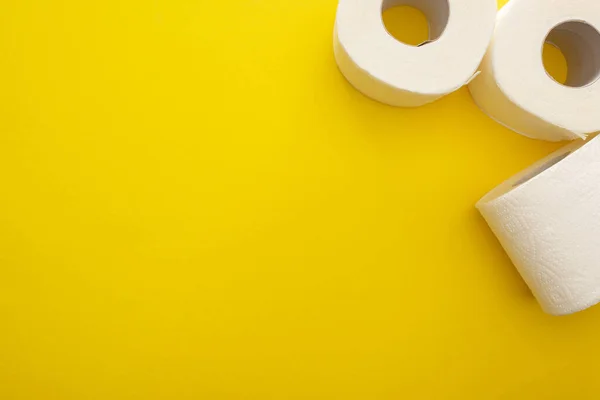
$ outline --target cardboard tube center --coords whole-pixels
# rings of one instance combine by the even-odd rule
[[[428,36],[426,40],[420,42],[416,47],[420,47],[426,45],[435,41],[441,37],[448,23],[450,12],[448,0],[384,0],[382,4],[382,14],[389,9],[394,7],[405,6],[414,8],[422,12],[427,20],[428,28]],[[390,34],[398,39],[398,35],[393,35],[386,25],[386,28]],[[399,40],[406,44],[413,45],[403,41],[400,38]]]
[[[597,29],[583,21],[576,21],[574,20],[561,23],[552,29],[546,37],[545,42],[557,47],[561,51],[565,58],[567,63],[567,77],[564,85],[571,87],[584,87],[592,84],[597,81],[600,76],[600,34]],[[547,72],[550,77],[553,77]]]

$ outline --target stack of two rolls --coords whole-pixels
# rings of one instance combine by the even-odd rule
[[[596,0],[512,0],[496,15],[496,0],[339,0],[334,37],[334,52],[340,70],[352,85],[369,97],[392,106],[415,107],[432,102],[468,84],[473,98],[480,109],[501,124],[521,134],[532,138],[553,141],[584,139],[600,130],[600,10]],[[586,142],[579,140],[522,172],[488,194],[477,205],[545,311],[557,315],[568,314],[582,310],[600,301],[600,137]],[[429,19],[431,39],[419,47],[399,42],[387,32],[381,16],[384,10],[397,5],[409,5],[421,10]],[[565,83],[556,82],[545,70],[542,59],[543,43],[549,43],[561,49],[569,66]]]

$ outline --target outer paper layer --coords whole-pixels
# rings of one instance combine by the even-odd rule
[[[482,110],[498,122],[523,135],[534,138],[552,141],[571,140],[584,137],[600,130],[600,80],[596,80],[600,70],[600,3],[596,0],[512,0],[499,12],[493,38],[480,68],[481,74],[468,85],[475,101]],[[564,85],[557,82],[545,71],[542,58],[543,45],[546,41],[560,48],[568,63],[568,78]]]
[[[480,201],[477,206],[544,310],[548,313],[556,315],[570,314],[592,306],[600,301],[600,136],[585,144],[580,140],[569,145],[532,166],[493,190]]]
[[[340,70],[353,86],[366,95],[381,102],[395,106],[415,107],[431,102],[464,86],[476,72],[489,43],[494,28],[497,5],[496,0],[339,0],[334,37],[334,54]],[[382,11],[395,5],[409,5],[419,9],[427,16],[430,23],[430,42],[421,46],[413,46],[399,42],[387,32],[382,19]]]

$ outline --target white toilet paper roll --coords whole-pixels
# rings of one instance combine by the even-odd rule
[[[340,0],[337,11],[334,44],[335,57],[341,71],[353,86],[369,97],[389,105],[412,107],[426,104],[456,90],[467,83],[476,71],[489,43],[494,27],[497,6],[495,0]],[[397,5],[409,5],[421,10],[428,17],[430,28],[429,41],[419,46],[404,44],[395,39],[386,29],[382,19],[382,11]]]
[[[542,160],[526,170],[518,174],[486,195],[477,206],[544,310],[548,313],[556,315],[571,314],[600,302],[600,136],[585,144],[580,140],[576,141]]]
[[[600,5],[598,0],[511,0],[499,13],[492,42],[481,65],[481,74],[469,84],[469,88],[475,101],[482,110],[500,123],[528,137],[553,141],[572,140],[600,130],[600,30]],[[567,81],[563,84],[558,83],[545,70],[542,59],[543,46],[545,41],[559,48],[567,60],[568,74]]]

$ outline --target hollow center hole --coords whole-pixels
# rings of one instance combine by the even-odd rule
[[[413,46],[423,46],[439,39],[446,27],[449,17],[449,9],[448,0],[384,0],[382,10],[382,19],[387,30],[394,38],[403,43]]]
[[[568,21],[558,25],[552,29],[546,38],[542,51],[542,57],[545,69],[549,76],[559,83],[571,87],[584,87],[597,81],[600,76],[600,33],[592,26],[582,21]]]
[[[543,48],[543,64],[548,74],[557,82],[563,84],[567,81],[568,67],[566,58],[560,49],[554,45],[546,42]]]

